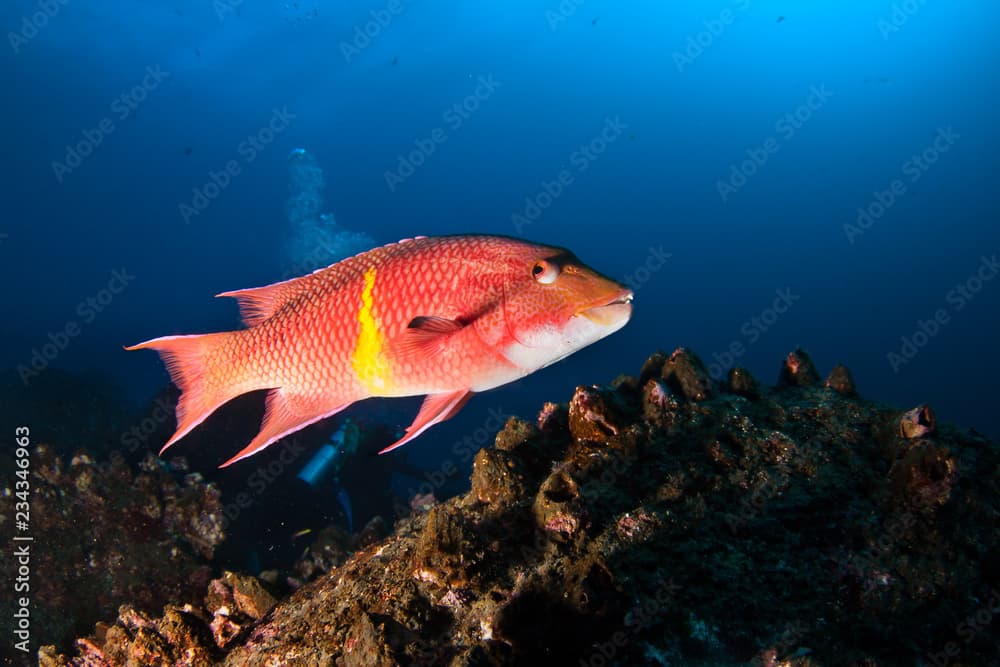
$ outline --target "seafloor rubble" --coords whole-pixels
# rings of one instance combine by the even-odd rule
[[[358,549],[352,557],[279,601],[255,578],[230,573],[206,585],[199,596],[178,595],[159,618],[124,605],[115,621],[78,642],[75,658],[41,650],[43,665],[494,665],[498,664],[667,665],[986,665],[1000,662],[996,613],[1000,611],[1000,449],[981,436],[936,423],[932,409],[895,410],[858,397],[847,369],[836,367],[825,382],[802,350],[787,356],[776,387],[760,385],[746,370],[734,369],[722,385],[713,383],[696,356],[683,349],[649,358],[637,377],[622,376],[608,386],[579,387],[568,404],[545,404],[535,424],[513,418],[475,461],[470,492],[400,520],[389,537]],[[146,572],[151,579],[174,574],[162,565]]]
[[[48,446],[42,443],[34,449],[31,466],[30,527],[33,540],[30,561],[30,611],[33,636],[46,638],[46,643],[63,643],[92,630],[95,622],[112,617],[125,602],[159,612],[167,602],[201,594],[213,575],[209,562],[223,537],[218,490],[204,483],[198,473],[184,474],[182,460],[167,464],[149,454],[136,472],[122,459],[101,465],[82,451],[66,463]],[[10,522],[15,499],[11,482],[0,491],[1,522]],[[0,577],[14,583],[17,566],[11,548],[0,559]],[[15,595],[0,596],[0,614],[9,619],[14,609]]]

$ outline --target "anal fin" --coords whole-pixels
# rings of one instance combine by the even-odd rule
[[[462,389],[454,392],[428,395],[425,399],[413,423],[407,428],[404,436],[393,444],[381,450],[378,454],[383,454],[402,446],[422,433],[435,424],[445,421],[456,415],[471,397],[473,392],[469,390]]]
[[[267,396],[265,417],[260,431],[244,449],[219,466],[223,468],[255,454],[282,438],[309,425],[335,414],[349,406],[351,402],[333,405],[298,395],[287,393],[282,387],[270,391]]]

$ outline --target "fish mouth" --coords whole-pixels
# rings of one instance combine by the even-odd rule
[[[609,298],[605,298],[594,304],[590,305],[578,313],[597,325],[604,326],[613,326],[626,321],[630,317],[632,308],[633,292],[624,288]]]

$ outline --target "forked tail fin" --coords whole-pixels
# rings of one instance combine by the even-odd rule
[[[234,369],[225,362],[225,356],[217,353],[228,338],[238,332],[223,332],[199,335],[185,335],[160,337],[124,348],[128,350],[153,349],[159,353],[174,384],[180,389],[181,393],[176,410],[177,430],[162,448],[160,454],[187,434],[223,404],[248,390],[240,382],[226,381]]]

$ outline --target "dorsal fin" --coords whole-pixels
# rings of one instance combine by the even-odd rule
[[[224,292],[216,295],[218,297],[232,297],[238,300],[241,316],[245,325],[249,327],[255,326],[275,314],[284,306],[302,294],[305,281],[314,275],[325,271],[338,264],[354,260],[370,253],[426,238],[425,236],[416,236],[359,253],[331,265],[319,268],[309,274],[259,287]]]
[[[305,282],[316,274],[326,271],[340,262],[319,268],[307,274],[267,285],[253,288],[229,291],[217,294],[216,297],[231,297],[237,299],[244,324],[249,327],[256,325],[272,316],[284,306],[301,295],[305,286]]]
[[[260,287],[225,292],[215,295],[219,297],[232,297],[238,300],[241,316],[246,326],[252,327],[269,318],[283,306],[297,296],[299,291],[293,283],[310,276],[304,276],[299,278],[284,281]]]

